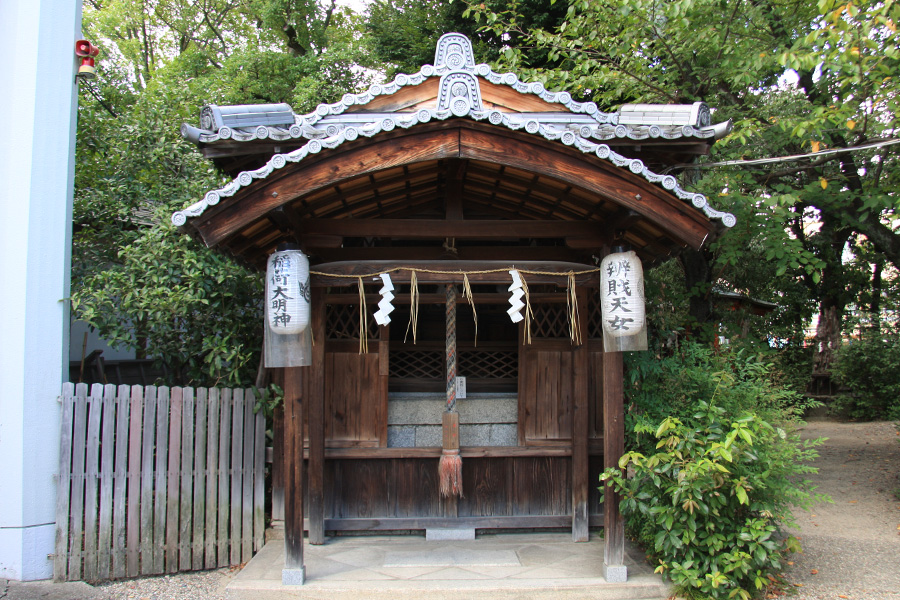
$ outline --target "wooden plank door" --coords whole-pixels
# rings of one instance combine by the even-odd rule
[[[524,326],[520,327],[519,366],[519,445],[552,445],[569,444],[572,440],[574,379],[574,347],[568,336],[565,303],[533,305],[535,318],[532,324],[531,343],[527,343]]]
[[[368,328],[368,351],[360,353],[358,318],[342,318],[340,313],[355,312],[355,307],[344,305],[328,306],[330,313],[327,325],[324,364],[324,381],[325,445],[331,447],[383,447],[387,445],[388,340],[388,327],[378,327],[371,319]],[[355,331],[346,332],[356,322]]]

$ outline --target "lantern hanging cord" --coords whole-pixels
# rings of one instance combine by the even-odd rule
[[[894,138],[847,148],[838,148],[803,154],[748,160],[737,160],[703,163],[689,163],[673,165],[661,171],[660,175],[665,175],[676,169],[700,169],[735,166],[742,167],[800,161],[806,159],[815,159],[833,155],[843,154],[873,149],[900,144],[900,139]]]

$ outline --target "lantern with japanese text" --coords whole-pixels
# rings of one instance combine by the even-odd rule
[[[306,256],[299,250],[292,249],[273,253],[268,260],[266,282],[267,322],[272,332],[278,334],[294,334],[302,332],[309,325],[310,297],[309,264]]]
[[[268,258],[266,275],[265,300],[266,325],[265,332],[265,367],[284,367],[309,365],[311,356],[310,315],[310,298],[311,290],[308,258],[293,244],[283,244]]]
[[[644,297],[643,274],[641,262],[634,251],[614,251],[601,261],[601,295],[602,325],[605,351],[647,350],[647,334]]]

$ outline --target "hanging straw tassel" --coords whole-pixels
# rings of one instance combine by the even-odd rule
[[[469,280],[466,273],[462,274],[464,279],[463,284],[463,298],[466,299],[472,308],[475,331],[474,346],[477,347],[478,320],[472,292]]]
[[[463,497],[462,480],[462,461],[459,449],[459,412],[443,412],[443,436],[442,451],[439,463],[439,472],[440,492],[442,497]]]
[[[368,353],[368,328],[366,303],[364,286],[362,277],[358,277],[359,299],[360,297],[359,310],[359,314],[360,324],[359,329],[360,333],[359,350],[359,354]]]
[[[413,339],[413,343],[416,344],[416,336],[419,301],[419,294],[417,286],[417,280],[416,271],[412,270],[410,278],[410,318],[404,340],[405,343],[411,328]]]
[[[577,296],[575,286],[575,275],[571,272],[568,276],[567,305],[569,322],[570,336],[572,343],[576,345],[581,345],[581,334],[578,313],[578,309]]]
[[[446,362],[447,375],[446,396],[446,411],[443,415],[442,424],[442,452],[439,465],[440,494],[445,497],[455,496],[462,497],[462,461],[459,452],[459,415],[456,411],[456,355],[457,351],[456,334],[456,289],[455,284],[446,284]]]
[[[524,276],[521,276],[522,286],[524,293],[525,306],[524,315],[526,344],[530,346],[532,342],[531,327],[531,322],[534,318],[531,306],[529,289]]]

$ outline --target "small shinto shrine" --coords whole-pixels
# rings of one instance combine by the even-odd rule
[[[285,391],[283,414],[276,422],[275,494],[283,493],[286,546],[283,582],[304,582],[304,530],[311,544],[322,544],[328,534],[377,531],[426,531],[429,536],[474,536],[477,530],[571,529],[573,542],[587,541],[593,528],[605,528],[607,581],[624,581],[624,531],[615,493],[600,501],[598,474],[623,455],[623,353],[604,350],[602,297],[600,262],[618,246],[632,250],[646,269],[687,248],[698,248],[735,219],[711,207],[704,196],[684,190],[674,176],[658,174],[668,166],[693,160],[729,131],[730,123],[711,124],[707,105],[626,105],[616,112],[601,112],[596,105],[475,63],[469,39],[453,32],[439,39],[434,64],[299,116],[288,105],[206,106],[197,127],[185,124],[181,133],[234,179],[171,217],[174,223],[206,244],[264,272],[269,257],[284,243],[297,245],[309,259],[309,365],[275,369],[274,379]],[[387,325],[382,311],[387,282],[389,274],[393,308]],[[457,461],[449,493],[444,465],[447,456]],[[517,314],[510,304],[512,291],[524,306]]]

